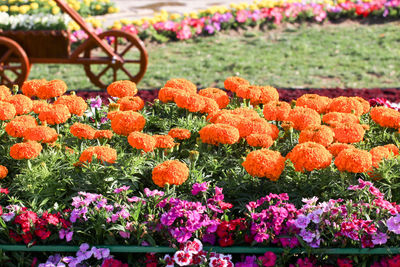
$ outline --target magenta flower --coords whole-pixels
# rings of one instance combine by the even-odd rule
[[[192,195],[196,195],[201,192],[206,192],[209,186],[210,185],[206,182],[204,182],[200,184],[198,183],[193,184],[192,191],[191,190]]]
[[[391,218],[387,220],[387,224],[388,230],[395,233],[396,234],[400,234],[400,214],[395,215],[397,216],[391,217]]]

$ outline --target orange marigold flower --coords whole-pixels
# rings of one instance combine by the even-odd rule
[[[312,126],[305,129],[300,132],[299,139],[299,143],[312,142],[318,143],[326,147],[332,143],[334,139],[334,134],[333,130],[329,127],[324,125],[320,125],[318,126]]]
[[[12,94],[9,88],[3,85],[0,85],[0,101],[7,101],[12,95]]]
[[[137,94],[138,90],[135,83],[129,80],[122,80],[120,81],[116,81],[112,83],[107,87],[107,91],[110,96],[120,98],[128,96],[133,96]]]
[[[339,96],[341,97],[333,98],[328,108],[328,112],[335,112],[350,113],[355,115],[358,117],[362,115],[364,110],[363,105],[358,100],[353,97],[349,97]]]
[[[47,82],[39,87],[36,92],[37,97],[41,99],[48,99],[58,97],[64,94],[67,90],[67,86],[65,82],[61,80],[53,80]]]
[[[372,155],[372,166],[376,168],[378,168],[380,163],[383,159],[388,159],[392,157],[393,157],[393,155],[389,149],[387,147],[383,146],[378,146],[376,147],[375,147],[370,150],[370,154]]]
[[[38,88],[45,84],[47,81],[44,79],[32,79],[34,80],[25,81],[23,84],[21,89],[23,94],[30,98],[34,96],[36,96]]]
[[[191,132],[189,130],[181,128],[172,128],[168,133],[168,135],[175,139],[182,140],[189,139],[191,136]]]
[[[274,141],[269,134],[251,134],[250,135],[246,137],[246,141],[249,145],[253,147],[257,147],[268,148],[273,145]]]
[[[239,115],[246,118],[260,118],[259,114],[254,109],[248,108],[237,108],[235,109],[230,111],[232,114]]]
[[[349,113],[334,112],[330,112],[322,116],[322,122],[323,122],[329,125],[334,126],[338,124],[341,124],[357,123],[355,124],[359,123],[359,117],[358,117],[353,114]]]
[[[365,133],[365,131],[362,125],[354,123],[349,123],[351,124],[337,124],[333,129],[335,136],[335,140],[336,140],[341,143],[356,143],[362,141]]]
[[[165,187],[165,184],[173,185],[180,185],[184,183],[188,178],[189,174],[189,170],[187,166],[183,163],[177,160],[168,160],[158,165],[153,169],[152,174],[152,179],[155,184],[161,187]]]
[[[234,127],[227,124],[215,123],[217,124],[211,124],[204,127],[199,131],[200,137],[203,143],[214,144],[212,145],[225,144],[232,144],[236,143],[239,139],[240,138],[239,131],[238,129]]]
[[[204,98],[196,94],[178,94],[175,98],[175,102],[178,107],[186,109],[190,111],[191,112],[198,112],[202,110],[205,106],[205,103]]]
[[[356,100],[360,102],[363,108],[363,110],[362,114],[364,114],[368,113],[370,109],[370,105],[368,101],[360,97],[356,96],[357,97],[352,97]]]
[[[180,89],[168,87],[164,87],[159,90],[158,95],[159,100],[163,102],[164,103],[170,102],[174,102],[177,95],[181,93],[186,93],[186,92]]]
[[[4,179],[8,174],[8,170],[5,166],[1,165],[0,166],[0,179]]]
[[[234,76],[233,77],[229,77],[224,81],[224,85],[225,89],[230,90],[228,91],[236,92],[238,87],[242,85],[250,85],[249,81],[246,80],[246,79]]]
[[[274,151],[266,149],[259,150],[253,151],[247,155],[246,160],[242,164],[246,171],[252,176],[261,177],[265,177],[273,181],[278,180],[285,167],[285,158],[281,156],[281,155],[278,151]]]
[[[254,105],[263,104],[267,104],[271,102],[274,102],[279,100],[279,94],[276,88],[275,88],[271,86],[259,86],[260,94],[258,98],[251,98],[251,104]]]
[[[385,147],[392,153],[393,153],[394,156],[398,156],[399,154],[399,149],[396,145],[392,144],[388,144],[383,146]]]
[[[37,124],[37,122],[35,118],[29,115],[24,115],[16,117],[12,120],[6,125],[5,130],[9,136],[22,138],[23,137],[26,130],[31,127],[35,127]]]
[[[127,96],[127,97],[120,98],[117,102],[120,106],[120,110],[122,111],[126,111],[130,110],[134,111],[138,111],[144,108],[144,102],[140,97],[136,96],[135,97],[131,96]]]
[[[219,115],[215,115],[215,116],[211,118],[210,122],[214,123],[218,123],[227,124],[234,127],[239,129],[239,126],[242,120],[244,120],[244,118],[242,116],[228,112],[221,112],[223,113],[219,113]]]
[[[329,153],[330,152],[335,158],[342,150],[349,149],[355,149],[355,147],[353,145],[344,143],[334,143],[328,146]]]
[[[120,135],[128,136],[131,132],[137,131],[141,131],[144,127],[146,122],[145,118],[140,114],[136,112],[132,111],[121,111],[123,112],[118,112],[113,118],[111,121],[111,127],[114,132]]]
[[[10,120],[15,117],[16,113],[16,110],[13,104],[6,102],[0,102],[0,119],[1,121]]]
[[[322,169],[327,167],[331,164],[332,160],[332,155],[323,145],[312,142],[307,142],[296,145],[292,150],[292,151],[287,154],[286,158],[291,160],[294,165],[296,171],[302,172],[315,170],[316,169]]]
[[[47,126],[36,126],[34,127],[28,128],[24,133],[24,138],[25,140],[41,142],[42,143],[52,143],[56,141],[58,137],[57,131]]]
[[[113,120],[116,115],[118,114],[122,114],[125,112],[123,111],[115,110],[117,111],[109,111],[107,114],[107,118],[111,120]]]
[[[188,80],[181,78],[175,79],[177,78],[168,80],[164,86],[165,87],[175,88],[181,90],[182,90],[190,94],[196,94],[197,92],[197,86]]]
[[[96,132],[96,130],[90,126],[86,124],[75,122],[70,128],[70,130],[71,134],[80,139],[87,139],[91,140],[95,138],[94,137]]]
[[[129,134],[128,139],[129,144],[134,148],[138,149],[143,150],[146,152],[150,152],[154,150],[156,145],[156,140],[153,136],[140,132],[133,132]]]
[[[47,107],[50,105],[45,101],[43,100],[34,100],[32,101],[33,105],[32,109],[34,113],[38,114]]]
[[[217,103],[220,109],[224,108],[228,105],[230,101],[229,97],[226,92],[220,89],[216,88],[206,88],[201,90],[200,90],[198,94],[215,100]]]
[[[303,107],[295,107],[294,109],[290,110],[287,120],[293,122],[294,126],[293,125],[294,129],[300,130],[300,131],[305,129],[305,128],[313,126],[317,126],[321,124],[321,119],[319,113],[314,110],[309,108]]]
[[[325,96],[320,96],[316,94],[304,94],[296,100],[296,106],[301,107],[305,107],[310,108],[316,111],[320,114],[325,113],[329,106],[331,102],[331,99]]]
[[[29,159],[36,158],[40,153],[42,149],[42,145],[40,143],[33,141],[30,141],[22,143],[17,143],[10,147],[10,156],[15,159],[18,160],[25,159]]]
[[[101,163],[107,163],[114,164],[117,158],[117,154],[116,150],[110,147],[106,146],[93,146],[95,147],[90,147],[84,150],[81,154],[79,161],[83,163],[86,162],[92,162],[92,158],[93,158]]]
[[[265,119],[272,121],[284,121],[288,118],[291,107],[289,103],[280,101],[273,101],[263,106],[263,114]]]
[[[156,143],[155,147],[158,148],[164,148],[168,149],[169,148],[173,148],[176,144],[175,145],[174,140],[171,136],[167,135],[153,135],[153,137],[156,141]]]
[[[210,114],[214,114],[214,113],[218,112],[219,108],[219,107],[216,101],[213,99],[199,95],[199,97],[203,99],[204,103],[204,107],[200,110],[200,113]]]
[[[372,169],[372,155],[368,151],[356,149],[345,149],[340,152],[337,156],[334,162],[339,171],[345,171],[353,173],[361,173],[369,171]]]
[[[238,86],[236,90],[236,95],[241,98],[255,101],[261,97],[261,93],[260,86],[252,85],[247,85],[243,84],[243,85]]]
[[[78,116],[82,116],[86,110],[88,106],[84,99],[80,97],[73,94],[71,95],[64,95],[58,98],[54,103],[55,104],[62,104],[68,107],[69,112]]]
[[[113,135],[113,132],[109,130],[98,130],[95,132],[94,139],[112,139]]]
[[[371,109],[370,115],[372,120],[379,125],[383,127],[386,127],[399,129],[400,127],[400,112],[390,108],[379,106],[381,107],[375,107]]]
[[[14,105],[16,112],[17,115],[27,114],[28,113],[32,110],[33,104],[32,100],[28,97],[24,95],[20,94],[16,94],[18,95],[13,95],[13,96],[9,98],[8,102]]]
[[[51,125],[60,124],[65,123],[71,116],[71,114],[67,106],[60,104],[52,104],[54,105],[50,105],[42,110],[39,114],[39,118],[42,122],[46,122]]]
[[[265,119],[261,118],[242,118],[239,122],[239,123],[237,127],[239,131],[240,137],[245,137],[251,134],[267,134],[271,136],[271,138],[275,140],[278,137],[279,133],[279,129],[275,125],[268,123]]]

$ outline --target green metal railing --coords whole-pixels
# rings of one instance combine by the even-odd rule
[[[374,248],[329,248],[309,249],[297,248],[293,249],[266,247],[240,247],[236,246],[232,247],[204,246],[204,250],[213,252],[235,254],[239,253],[248,254],[263,254],[268,251],[276,253],[300,254],[304,253],[309,254],[350,255],[383,255],[400,254],[400,247]],[[75,252],[79,250],[79,246],[51,245],[38,245],[30,247],[26,247],[25,245],[0,245],[0,250],[5,251],[44,252]],[[146,247],[140,246],[103,245],[93,245],[98,248],[106,248],[110,249],[110,252],[119,253],[173,253],[177,250],[171,247],[157,246],[150,246]]]

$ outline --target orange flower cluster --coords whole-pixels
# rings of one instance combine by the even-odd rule
[[[23,137],[26,130],[31,127],[35,127],[37,124],[37,122],[35,118],[29,115],[24,115],[16,117],[12,120],[6,125],[5,130],[9,136],[21,138]]]
[[[181,128],[172,128],[168,133],[168,135],[175,139],[182,140],[189,139],[191,136],[191,134],[189,130]]]
[[[333,99],[332,100],[328,108],[329,113],[330,112],[334,112],[349,113],[356,115],[357,117],[361,116],[364,112],[364,107],[359,98],[351,97],[347,97],[341,96]]]
[[[28,113],[32,110],[33,104],[32,100],[28,97],[24,95],[20,94],[16,95],[14,95],[9,98],[8,102],[14,105],[16,112],[17,115],[27,114]]]
[[[161,148],[168,149],[172,148],[176,145],[173,138],[171,136],[167,135],[153,135],[153,137],[156,141],[156,143],[155,147],[157,148]]]
[[[93,158],[99,162],[101,163],[105,163],[114,164],[117,158],[117,154],[116,150],[107,146],[94,146],[86,149],[81,153],[79,160],[82,163],[88,162],[92,162]]]
[[[86,110],[88,106],[84,99],[80,97],[73,94],[71,95],[64,95],[59,97],[54,103],[55,104],[62,104],[68,107],[69,112],[78,116],[82,116]]]
[[[174,185],[180,185],[184,183],[188,178],[189,174],[189,170],[187,166],[183,163],[177,160],[168,160],[158,165],[153,169],[152,174],[152,179],[155,184],[161,187],[165,187],[165,184]]]
[[[240,85],[236,90],[236,92],[237,96],[245,99],[249,99],[252,105],[265,104],[269,103],[270,102],[274,102],[279,100],[279,96],[278,92],[275,87],[268,86],[246,85]]]
[[[3,85],[0,85],[0,101],[6,101],[12,96],[11,92],[9,88]]]
[[[306,142],[296,145],[292,150],[292,151],[287,154],[286,158],[290,160],[294,164],[295,170],[300,172],[311,171],[317,169],[322,169],[327,167],[331,164],[332,160],[332,156],[330,153],[323,145],[312,142]]]
[[[204,105],[203,109],[200,110],[200,113],[207,114],[212,114],[219,111],[219,106],[217,102],[213,99],[199,95],[199,97],[203,99],[204,103]]]
[[[236,143],[239,139],[240,135],[239,134],[239,130],[236,128],[227,124],[217,123],[215,124],[211,124],[204,127],[199,131],[200,137],[203,143],[214,144],[212,145],[225,144],[232,144]]]
[[[246,137],[246,141],[250,146],[255,147],[269,148],[270,147],[273,145],[274,141],[269,134],[250,134],[250,135]]]
[[[107,91],[110,96],[115,97],[122,98],[128,96],[133,96],[137,94],[138,90],[135,83],[131,81],[127,80],[122,80],[120,81],[116,81],[112,83],[107,87]]]
[[[174,99],[177,106],[188,110],[191,112],[199,112],[205,108],[205,102],[203,98],[197,94],[178,94]]]
[[[235,76],[231,77],[229,77],[224,81],[224,85],[225,89],[230,91],[232,92],[236,92],[239,86],[245,85],[246,86],[250,85],[249,81],[248,81],[245,79]]]
[[[356,149],[345,149],[340,152],[335,159],[334,163],[339,171],[344,171],[354,173],[361,173],[366,172],[371,170],[372,166],[372,155],[367,151]]]
[[[129,134],[128,139],[129,144],[134,148],[145,151],[146,152],[150,152],[154,150],[156,146],[156,140],[154,137],[144,133],[140,132],[133,132]]]
[[[47,82],[45,79],[35,79],[33,80],[25,81],[23,84],[21,89],[23,94],[30,98],[36,96],[37,96],[37,90]]]
[[[43,100],[33,100],[33,105],[32,109],[34,113],[38,114],[50,105],[45,101]]]
[[[175,98],[178,94],[187,93],[184,91],[176,88],[164,87],[160,89],[158,95],[158,99],[164,103],[173,102],[175,101]]]
[[[308,127],[317,126],[321,125],[321,120],[320,116],[318,112],[312,109],[304,107],[295,107],[294,109],[290,110],[287,120],[292,122],[293,124],[293,128],[301,131]]]
[[[42,149],[42,147],[40,143],[33,141],[30,141],[22,143],[17,143],[10,147],[10,156],[15,159],[17,160],[26,159],[32,159],[38,157]]]
[[[344,143],[334,143],[330,145],[329,145],[328,149],[331,154],[335,157],[343,150],[348,149],[354,149],[356,148],[352,145]]]
[[[370,154],[372,155],[372,166],[376,168],[378,168],[380,163],[383,159],[389,159],[395,156],[396,154],[393,153],[390,148],[394,148],[392,147],[394,146],[398,153],[398,149],[395,145],[391,144],[390,146],[381,146],[375,147],[370,150]]]
[[[351,124],[337,124],[333,129],[334,135],[335,133],[335,138],[338,142],[343,143],[355,143],[360,142],[362,141],[364,137],[365,131],[362,125],[354,123],[349,123]]]
[[[87,139],[91,140],[94,139],[96,133],[96,129],[95,129],[90,126],[86,124],[75,122],[70,128],[70,130],[71,134],[80,139]]]
[[[8,170],[5,166],[1,165],[0,166],[0,179],[4,179],[8,174]]]
[[[306,107],[312,109],[316,111],[320,114],[326,113],[327,110],[332,100],[329,98],[324,96],[320,96],[316,94],[304,94],[296,100],[296,106],[299,107]]]
[[[335,135],[333,130],[329,127],[324,125],[320,125],[318,126],[312,126],[305,129],[300,132],[299,139],[299,143],[312,142],[314,142],[322,145],[326,147],[332,143]]]
[[[4,121],[6,120],[10,120],[14,118],[16,114],[16,110],[13,104],[6,102],[0,102],[0,120]]]
[[[41,142],[42,143],[53,143],[57,140],[58,136],[57,131],[47,126],[36,126],[34,127],[28,128],[24,133],[24,138],[25,140]]]
[[[285,158],[281,156],[279,152],[266,149],[260,149],[262,150],[251,151],[247,156],[245,160],[242,165],[248,173],[252,176],[261,177],[265,177],[273,181],[278,180],[285,166]]]
[[[188,80],[181,78],[177,78],[179,79],[172,79],[168,80],[164,86],[165,87],[167,87],[181,90],[188,93],[193,94],[197,93],[197,86]]]
[[[322,122],[323,122],[331,126],[334,126],[338,124],[350,124],[354,123],[356,124],[360,122],[359,117],[358,117],[353,114],[349,113],[334,112],[330,112],[322,116]]]
[[[65,123],[71,116],[71,114],[67,106],[60,104],[53,104],[53,105],[46,106],[48,107],[42,109],[42,110],[39,114],[39,119],[43,122],[45,122],[51,125],[60,124]]]
[[[286,102],[280,101],[273,101],[263,106],[263,113],[264,117],[266,120],[275,121],[284,121],[288,118],[291,108],[290,104]]]
[[[144,102],[140,97],[136,96],[128,96],[118,99],[117,103],[120,105],[120,110],[123,111],[127,111],[129,110],[134,111],[138,111],[144,108]]]
[[[53,80],[45,83],[36,89],[36,96],[41,99],[48,99],[58,97],[64,94],[67,90],[67,86],[65,82],[61,80]]]
[[[109,130],[96,130],[94,137],[94,139],[112,139],[113,135],[113,132]]]
[[[216,88],[207,88],[200,90],[198,94],[205,97],[215,100],[218,105],[219,109],[222,109],[229,105],[229,101],[230,103],[229,97],[227,94],[227,93],[220,89]]]
[[[372,120],[379,125],[383,127],[386,127],[398,129],[400,128],[400,112],[397,111],[393,109],[385,107],[375,107],[371,109],[370,115]]]
[[[114,132],[120,135],[128,136],[131,132],[137,131],[141,131],[144,127],[146,122],[145,118],[140,114],[136,112],[132,111],[119,111],[111,120],[111,127]]]

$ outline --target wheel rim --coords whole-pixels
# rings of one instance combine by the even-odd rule
[[[5,85],[10,88],[14,85],[22,86],[23,82],[28,78],[30,67],[28,58],[25,52],[19,44],[12,40],[8,38],[4,37],[0,37],[0,85]]]
[[[146,72],[148,61],[147,53],[141,41],[133,35],[122,31],[113,30],[105,32],[99,35],[99,38],[103,40],[107,40],[113,49],[114,53],[118,54],[123,59],[123,63],[118,63],[112,64],[112,58],[94,43],[87,48],[84,53],[84,57],[89,59],[96,58],[108,59],[110,63],[106,64],[98,64],[88,63],[84,65],[84,67],[86,74],[92,83],[101,88],[104,89],[112,82],[118,80],[130,80],[138,84]]]

